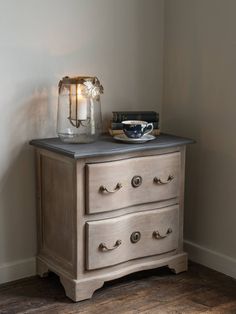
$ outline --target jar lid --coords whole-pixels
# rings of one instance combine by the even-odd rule
[[[60,80],[59,84],[82,84],[87,81],[94,83],[99,80],[96,78],[98,77],[86,76],[80,76],[72,77],[66,76],[61,79],[63,80]]]
[[[96,97],[103,93],[103,87],[97,77],[89,76],[78,76],[74,77],[64,76],[59,82],[59,86],[58,84],[59,89],[59,93],[60,92],[62,85],[66,85],[79,84],[83,85],[84,87],[83,93],[87,96],[92,97]]]

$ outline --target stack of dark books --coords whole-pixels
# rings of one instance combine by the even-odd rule
[[[113,114],[109,130],[110,135],[115,136],[123,133],[123,130],[122,121],[129,120],[140,120],[145,121],[149,123],[153,123],[153,130],[151,134],[155,136],[159,135],[160,134],[159,123],[159,113],[158,113],[154,111],[115,111],[111,113]]]

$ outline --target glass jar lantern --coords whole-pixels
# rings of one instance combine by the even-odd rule
[[[65,76],[59,83],[58,109],[57,124],[57,132],[59,137],[63,142],[72,143],[89,143],[95,141],[101,133],[102,129],[101,109],[100,96],[103,92],[103,88],[97,77],[84,77],[86,76],[71,77]]]

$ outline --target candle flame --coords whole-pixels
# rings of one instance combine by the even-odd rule
[[[83,97],[82,93],[81,84],[78,84],[76,89],[77,91],[77,98],[82,98]]]

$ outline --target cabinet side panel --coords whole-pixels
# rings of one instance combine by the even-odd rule
[[[74,165],[70,162],[52,158],[41,154],[41,205],[40,218],[41,228],[40,226],[41,233],[40,237],[41,241],[41,248],[39,254],[42,255],[57,265],[68,271],[72,271],[74,262],[75,235],[74,224],[74,209],[75,203],[74,180]]]
[[[184,199],[185,181],[185,160],[186,148],[185,146],[181,148],[181,170],[180,187],[179,185],[180,190],[179,195],[180,195],[179,202],[180,210],[179,229],[179,246],[178,251],[179,253],[183,252],[183,235],[184,217]]]

